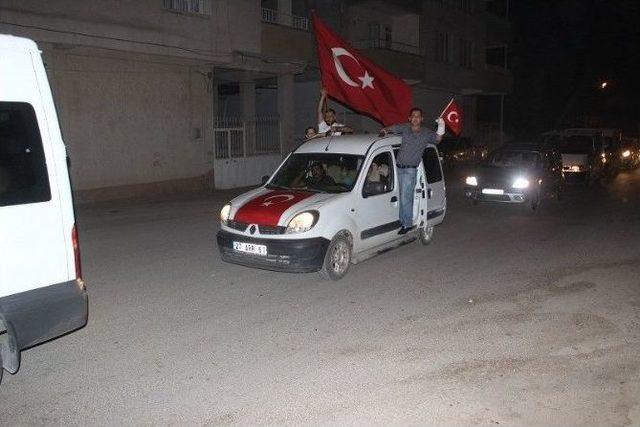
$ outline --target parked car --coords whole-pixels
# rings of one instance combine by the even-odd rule
[[[623,138],[622,142],[621,153],[621,168],[626,169],[637,169],[640,165],[640,144],[637,138]]]
[[[551,144],[562,154],[563,168],[567,182],[581,182],[588,186],[604,177],[614,177],[620,169],[620,131],[616,129],[600,128],[576,128],[551,131],[543,134],[544,141]]]
[[[21,350],[49,340],[84,326],[87,320],[87,295],[80,267],[80,257],[65,150],[49,85],[38,47],[32,40],[0,34],[0,138],[0,252],[2,256],[0,271],[0,379],[4,369],[14,374],[19,368]]]
[[[476,163],[480,161],[486,156],[487,152],[486,148],[483,146],[473,144],[471,139],[464,137],[445,137],[438,146],[438,147],[443,165],[446,169],[451,169],[458,165]]]
[[[561,155],[544,144],[534,143],[511,143],[495,150],[488,155],[487,159],[471,172],[465,179],[465,195],[476,204],[480,202],[497,202],[517,204],[523,205],[534,211],[538,209],[543,199],[554,197],[560,200],[564,187],[564,181]]]
[[[216,237],[221,256],[224,261],[270,270],[292,272],[306,272],[319,271],[324,278],[335,280],[344,277],[350,266],[390,249],[418,238],[424,244],[431,243],[435,227],[444,220],[446,209],[445,186],[436,146],[430,146],[424,151],[423,160],[418,169],[414,203],[414,230],[404,235],[397,235],[400,227],[396,158],[401,140],[399,136],[377,137],[369,135],[357,135],[315,139],[305,143],[289,154],[265,185],[236,197],[223,207],[220,215],[221,229]]]

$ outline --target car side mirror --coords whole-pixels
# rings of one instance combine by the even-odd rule
[[[263,177],[262,175],[261,183],[262,185],[266,184],[270,177],[268,176],[270,175],[264,175]]]

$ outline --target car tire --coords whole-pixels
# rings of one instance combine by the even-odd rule
[[[351,240],[346,233],[338,233],[331,241],[327,249],[321,269],[319,271],[320,276],[326,280],[336,281],[342,279],[347,273],[351,264],[352,252],[352,247]]]
[[[434,227],[432,226],[426,226],[420,228],[418,233],[420,242],[424,245],[426,246],[428,245],[432,242],[434,233]]]
[[[537,192],[535,197],[530,199],[527,204],[528,207],[530,211],[535,212],[539,210],[541,202],[541,199],[540,192]]]

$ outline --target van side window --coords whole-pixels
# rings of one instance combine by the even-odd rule
[[[13,102],[0,102],[0,206],[6,206],[42,202],[50,200],[51,195],[46,164],[41,137],[33,107],[29,103]]]
[[[433,147],[427,147],[423,154],[423,163],[425,170],[427,181],[429,183],[434,183],[442,180],[442,174],[439,161],[437,150]]]
[[[368,170],[363,188],[363,196],[369,196],[387,193],[393,190],[394,186],[394,167],[391,155],[391,153],[387,151],[379,154],[374,157]]]

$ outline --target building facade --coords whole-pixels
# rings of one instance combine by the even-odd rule
[[[335,30],[377,62],[411,83],[416,103],[434,118],[452,95],[463,101],[466,119],[465,132],[474,138],[496,133],[495,100],[510,91],[511,76],[505,65],[510,23],[499,13],[508,3],[477,0],[432,0],[399,2],[330,0],[140,0],[136,2],[112,0],[77,1],[5,0],[0,3],[0,32],[35,39],[43,53],[71,163],[72,180],[79,200],[103,199],[207,188],[227,188],[257,184],[297,142],[306,126],[315,124],[320,85],[314,40],[309,18],[312,8]],[[361,131],[376,132],[380,124],[337,105],[340,118]]]

